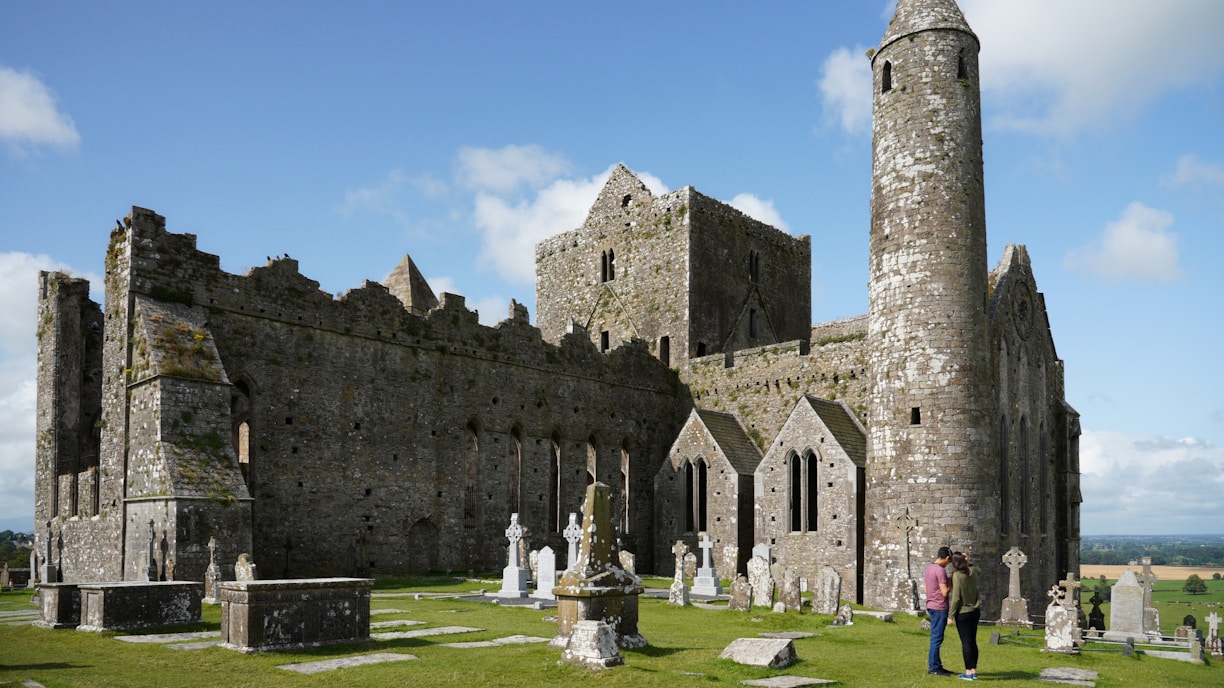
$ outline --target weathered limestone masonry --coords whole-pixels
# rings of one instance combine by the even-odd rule
[[[682,367],[689,358],[808,337],[810,314],[810,292],[794,286],[810,284],[810,238],[795,238],[687,187],[656,197],[626,168],[618,166],[601,192],[582,227],[544,241],[537,246],[537,323],[546,339],[554,342],[575,322],[583,326],[602,349],[636,337],[649,342],[652,350],[667,364]]]
[[[566,335],[559,346],[545,343],[516,303],[511,318],[492,328],[481,326],[459,297],[447,294],[426,316],[415,316],[386,288],[371,282],[335,300],[298,272],[295,260],[282,259],[238,277],[221,271],[217,257],[196,250],[194,236],[167,233],[161,216],[135,207],[126,227],[114,232],[107,258],[107,311],[101,392],[100,517],[56,520],[53,537],[64,539],[64,580],[135,580],[149,546],[148,521],[154,520],[156,568],[163,577],[171,561],[178,579],[202,580],[209,561],[207,541],[216,535],[221,568],[248,550],[269,575],[281,577],[499,567],[503,525],[511,512],[519,512],[538,543],[560,544],[561,516],[579,507],[589,474],[642,498],[629,504],[627,547],[651,556],[651,481],[691,403],[678,379],[638,342],[601,355],[583,335]],[[50,471],[63,447],[40,445],[38,519],[49,521],[56,480]],[[83,315],[53,310],[64,299],[50,293],[41,303],[57,328]],[[61,394],[49,383],[39,413],[49,419]],[[39,374],[56,380],[50,360]]]
[[[912,580],[921,578],[921,567],[940,544],[971,552],[982,573],[984,599],[999,600],[998,467],[991,457],[991,425],[995,416],[988,344],[986,243],[978,71],[979,43],[953,0],[902,0],[872,60],[874,79],[873,155],[869,284],[870,381],[868,419],[866,605],[890,608],[911,608]],[[893,522],[907,507],[916,524],[909,536]]]

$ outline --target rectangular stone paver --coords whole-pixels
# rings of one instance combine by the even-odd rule
[[[450,643],[443,643],[438,645],[442,647],[463,648],[477,648],[519,644],[544,643],[550,642],[551,638],[546,638],[518,635],[485,641],[481,641]]]
[[[116,640],[131,643],[160,643],[165,644],[183,641],[194,640],[198,640],[208,638],[220,638],[221,633],[218,631],[205,631],[201,632],[158,634],[136,635],[127,635],[115,636]]]
[[[484,629],[456,626],[446,626],[442,627],[437,627],[404,631],[395,631],[372,634],[371,637],[376,640],[391,640],[424,637],[438,635],[466,633],[483,631]]]
[[[393,621],[370,622],[370,628],[390,628],[400,626],[408,626],[424,624],[426,622],[413,620],[397,620]]]
[[[415,655],[403,653],[373,653],[375,654],[362,655],[311,662],[307,662],[284,665],[280,665],[278,668],[302,674],[313,674],[342,668],[398,661],[414,660],[418,659]]]
[[[1092,688],[1095,686],[1095,680],[1099,677],[1096,671],[1074,668],[1044,668],[1038,677],[1039,681]]]
[[[762,679],[752,680],[747,680],[740,682],[744,685],[755,686],[767,688],[800,688],[804,686],[836,684],[837,682],[832,680],[785,675]]]
[[[176,643],[164,645],[165,648],[177,650],[190,651],[195,651],[217,646],[220,644],[219,639],[213,640],[189,643]]]

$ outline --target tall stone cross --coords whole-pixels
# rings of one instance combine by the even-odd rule
[[[1154,583],[1159,580],[1158,576],[1151,570],[1151,557],[1143,557],[1141,561],[1143,566],[1142,571],[1138,576],[1139,582],[1143,585],[1144,591],[1144,607],[1152,607],[1152,591]]]
[[[703,564],[702,568],[707,569],[712,568],[712,552],[714,545],[708,534],[705,534],[702,539],[698,544],[703,553]]]
[[[1059,582],[1059,587],[1065,590],[1061,600],[1055,600],[1062,606],[1078,606],[1078,589],[1082,588],[1082,583],[1077,579],[1075,573],[1068,573],[1067,578]]]
[[[519,513],[512,513],[510,524],[506,530],[505,535],[509,542],[508,567],[521,568],[518,543],[522,539],[524,532],[524,528],[518,523]]]
[[[912,577],[910,562],[910,531],[918,525],[918,521],[909,514],[908,507],[904,513],[894,519],[894,524],[901,532],[903,537],[904,557],[904,565],[905,575],[907,579]]]
[[[208,543],[208,547],[210,554],[210,560],[209,567],[215,566],[215,552],[217,544],[216,541],[215,536],[211,536]]]
[[[1209,625],[1209,638],[1218,637],[1219,635],[1219,624],[1222,618],[1214,611],[1205,618]]]
[[[577,521],[577,514],[572,512],[569,515],[569,523],[563,531],[563,536],[568,544],[567,568],[571,567],[578,558],[578,549],[582,534],[582,528]]]
[[[1021,598],[1019,570],[1027,563],[1027,557],[1018,547],[1014,546],[1008,552],[1003,555],[1002,562],[1010,569],[1009,584],[1009,598]]]
[[[688,546],[682,541],[678,540],[672,549],[672,551],[675,556],[675,568],[674,581],[684,581],[684,557],[688,554],[689,550]]]

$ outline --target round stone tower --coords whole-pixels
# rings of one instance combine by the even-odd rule
[[[993,388],[988,341],[986,241],[978,64],[979,42],[953,0],[901,0],[872,62],[874,78],[873,143],[869,288],[870,371],[865,536],[864,593],[866,605],[892,609],[915,609],[922,591],[922,571],[942,544],[969,553],[981,571],[986,603],[999,604],[992,582],[999,564],[997,481],[992,456]]]

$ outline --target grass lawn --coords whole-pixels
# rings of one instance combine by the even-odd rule
[[[487,629],[478,633],[376,642],[303,651],[246,655],[220,648],[186,651],[114,641],[111,633],[90,633],[5,625],[0,618],[0,686],[18,686],[31,679],[45,686],[134,687],[344,686],[348,688],[396,686],[682,686],[737,685],[744,680],[786,674],[833,679],[846,686],[958,686],[957,680],[925,675],[927,637],[916,618],[901,617],[893,624],[860,617],[853,626],[828,628],[829,617],[807,614],[742,613],[671,607],[657,599],[642,599],[640,629],[651,645],[625,652],[626,666],[596,673],[557,663],[560,653],[543,644],[471,649],[443,648],[440,643],[489,639],[519,634],[551,638],[556,624],[544,619],[553,612],[444,599],[376,597],[371,607],[403,609],[403,614],[378,614],[373,620],[414,619],[433,625],[459,625]],[[1125,658],[1119,653],[1090,652],[1076,657],[1041,653],[1039,636],[1029,639],[1032,645],[989,645],[990,628],[982,628],[980,634],[980,679],[999,686],[1029,686],[1044,667],[1078,667],[1100,672],[1099,687],[1224,686],[1224,664],[1214,660],[1203,666],[1145,657]],[[782,630],[810,631],[818,636],[794,641],[800,662],[781,671],[745,667],[716,657],[735,638]],[[350,668],[307,676],[279,670],[277,665],[376,652],[412,653],[420,660]],[[374,592],[439,591],[449,584],[442,577],[380,581]],[[0,611],[32,610],[27,591],[0,593]],[[942,651],[947,668],[961,668],[959,644],[951,630]],[[220,607],[205,606],[203,623],[177,630],[218,630]],[[1161,621],[1183,608],[1178,600],[1169,600]],[[455,584],[459,590],[487,585]]]

